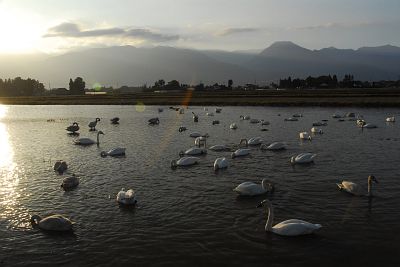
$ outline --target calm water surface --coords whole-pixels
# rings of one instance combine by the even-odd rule
[[[105,266],[126,264],[147,265],[175,265],[290,266],[399,266],[400,240],[400,122],[386,124],[385,117],[394,114],[400,120],[400,109],[227,107],[213,117],[208,117],[202,107],[190,107],[183,116],[165,107],[161,114],[152,106],[0,106],[0,266],[52,265],[59,264],[70,265]],[[210,152],[197,165],[189,168],[170,170],[170,159],[178,159],[178,152],[192,146],[194,141],[188,134],[195,131],[209,134],[208,144],[236,145],[241,138],[260,136],[268,143],[275,141],[287,141],[288,149],[283,152],[260,151],[256,146],[249,157],[230,159],[230,152]],[[266,216],[264,210],[255,206],[267,196],[240,199],[231,189],[245,181],[259,182],[263,177],[275,184],[276,190],[269,198],[275,207],[275,222],[295,218],[322,224],[323,228],[316,235],[286,239],[264,231]],[[31,214],[62,213],[76,222],[73,234],[50,234],[31,227],[29,220]],[[363,197],[353,197],[337,189],[336,183],[346,179],[365,185],[369,174],[374,174],[380,182],[374,188],[375,197],[371,201]],[[96,133],[88,131],[87,123],[97,117],[102,118],[97,127],[106,134],[100,137],[100,146],[82,147],[73,145],[73,138],[64,129],[74,121],[80,122],[80,137],[96,138]],[[79,175],[81,184],[74,190],[66,193],[59,187],[63,177],[53,172],[52,166],[57,159],[67,160],[70,172]],[[362,114],[366,120],[376,124],[379,128],[362,130],[350,121],[340,122],[330,117],[334,113],[344,114],[349,111]],[[136,190],[139,202],[136,208],[122,208],[115,203],[115,196],[121,188],[132,188]],[[313,121],[329,119],[323,135],[316,136],[311,142],[298,140],[298,133],[305,130],[310,131]],[[315,164],[307,166],[290,166],[289,157],[302,152],[318,153]],[[101,158],[100,152],[117,146],[127,147],[127,155],[123,158]],[[262,126],[239,120],[240,114],[270,121],[267,131],[260,131]],[[220,156],[229,157],[230,167],[226,170],[213,173],[213,161]],[[298,122],[284,122],[285,118],[295,113],[304,113]],[[161,125],[148,127],[147,120],[158,115]],[[115,116],[122,118],[119,126],[111,125],[109,119]],[[192,121],[191,110],[201,115],[198,124]],[[231,122],[236,122],[239,128],[235,131],[228,129]],[[189,130],[179,134],[178,129],[182,124]],[[212,126],[211,121],[219,119],[221,124]]]

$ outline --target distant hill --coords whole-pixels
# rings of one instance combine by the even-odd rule
[[[128,46],[97,48],[55,56],[40,55],[19,57],[15,56],[0,56],[0,78],[5,78],[19,76],[37,78],[45,84],[51,83],[52,87],[66,87],[70,77],[82,76],[89,87],[95,83],[114,86],[152,84],[159,79],[169,80],[176,79],[184,83],[192,84],[202,82],[208,84],[217,83],[226,83],[231,78],[236,85],[257,81],[265,83],[278,80],[288,76],[304,78],[309,75],[314,76],[329,74],[336,74],[340,77],[350,73],[354,75],[355,79],[375,81],[380,80],[400,79],[400,47],[388,45],[376,47],[363,47],[356,50],[350,49],[339,49],[332,47],[316,50],[310,50],[297,45],[291,42],[277,42],[260,52],[255,50],[230,52],[215,50],[202,51],[169,47],[139,48]]]

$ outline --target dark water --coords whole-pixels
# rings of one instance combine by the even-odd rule
[[[221,113],[209,118],[201,107],[188,108],[183,116],[166,108],[159,114],[156,107],[112,106],[1,106],[0,114],[0,266],[56,265],[119,266],[123,264],[150,265],[295,266],[399,266],[400,238],[400,122],[390,124],[385,122],[386,117],[393,114],[400,119],[400,109],[224,107]],[[178,152],[191,147],[194,140],[188,136],[193,130],[209,134],[208,144],[237,144],[241,138],[263,137],[266,143],[277,141],[287,142],[289,148],[283,152],[262,151],[253,147],[251,156],[232,160],[228,169],[215,174],[212,167],[215,158],[222,156],[230,157],[230,152],[209,152],[199,164],[190,168],[171,170],[169,160],[178,158]],[[266,197],[238,198],[232,190],[237,184],[247,181],[259,182],[263,178],[267,178],[275,184],[276,190],[269,198],[275,207],[275,222],[295,218],[322,224],[323,228],[315,235],[303,237],[285,238],[264,231],[266,216],[264,210],[255,206]],[[29,222],[31,214],[62,213],[76,222],[73,234],[50,234],[32,228]],[[97,117],[102,119],[97,128],[106,134],[100,137],[100,146],[80,147],[72,144],[74,138],[66,134],[65,128],[74,121],[80,122],[81,136],[95,138],[96,133],[88,131],[87,123]],[[346,179],[365,185],[369,174],[374,174],[380,183],[373,188],[375,196],[371,201],[363,197],[353,197],[337,190],[336,182]],[[63,177],[53,172],[52,167],[56,159],[65,159],[69,165],[69,172],[79,175],[81,182],[75,191],[65,192],[59,187]],[[367,121],[377,124],[378,128],[361,130],[351,121],[340,122],[330,117],[334,113],[344,114],[349,111],[363,114]],[[122,187],[136,189],[139,203],[136,208],[120,208],[115,201],[115,196]],[[299,140],[298,133],[305,130],[310,131],[312,122],[329,118],[328,126],[322,127],[324,134],[315,137],[312,142]],[[314,165],[292,167],[288,158],[302,152],[318,153]],[[117,146],[127,147],[126,158],[101,158],[100,152]],[[261,126],[238,120],[241,114],[270,121],[269,131],[260,132]],[[282,121],[296,112],[305,116],[297,122]],[[159,116],[161,123],[157,126],[147,126],[147,119]],[[121,125],[110,125],[109,119],[115,116],[121,117]],[[190,110],[200,114],[199,123],[193,123]],[[231,122],[236,122],[239,128],[235,131],[228,129]],[[178,129],[182,125],[188,127],[188,131],[179,134]],[[212,126],[211,121],[219,119],[222,124]]]

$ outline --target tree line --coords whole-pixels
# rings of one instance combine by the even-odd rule
[[[17,96],[36,96],[45,94],[46,91],[44,85],[37,80],[31,79],[32,78],[22,79],[21,77],[17,77],[13,79],[0,79],[0,96],[12,97]]]

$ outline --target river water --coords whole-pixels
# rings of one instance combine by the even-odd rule
[[[167,265],[224,266],[350,266],[399,266],[400,238],[400,122],[386,123],[385,118],[392,114],[400,118],[400,109],[354,108],[272,107],[224,107],[220,114],[215,114],[213,106],[207,109],[216,115],[207,117],[203,107],[188,107],[183,115],[164,107],[164,112],[158,113],[158,106],[0,106],[0,266],[62,265],[69,266],[120,266],[124,264],[163,266]],[[207,156],[201,156],[200,164],[187,168],[170,169],[170,160],[178,158],[179,151],[192,147],[194,139],[188,135],[195,131],[209,134],[208,145],[223,144],[233,147],[241,138],[262,137],[266,143],[282,141],[287,143],[288,149],[282,152],[262,151],[254,146],[249,157],[230,159],[230,152],[208,152]],[[323,226],[317,233],[309,236],[287,238],[265,232],[266,212],[256,205],[268,196],[275,208],[275,222],[293,218],[306,220]],[[73,233],[61,234],[46,233],[30,225],[31,214],[62,213],[75,222]],[[89,132],[87,124],[97,117],[101,119],[96,128],[104,132],[99,146],[81,147],[72,144],[75,137],[67,134],[65,128],[75,121],[80,123],[80,137],[96,138],[96,132]],[[274,194],[249,198],[239,197],[231,190],[244,181],[260,182],[264,177],[276,186]],[[355,197],[338,190],[336,183],[346,179],[366,186],[369,174],[377,176],[379,184],[373,184],[375,198]],[[349,111],[362,114],[367,121],[378,125],[376,129],[359,129],[354,121],[339,121],[331,117],[332,113],[344,114]],[[114,199],[121,188],[132,188],[137,192],[138,204],[135,208],[120,207]],[[310,131],[313,122],[328,119],[328,126],[321,127],[325,133],[314,137],[312,141],[300,141],[298,137],[300,131]],[[302,152],[318,153],[314,164],[303,166],[289,164],[290,157]],[[60,187],[62,179],[73,172],[80,177],[80,185],[74,190],[65,193]],[[126,147],[126,158],[100,158],[100,152],[117,146]],[[213,161],[222,155],[229,158],[230,168],[214,173]],[[59,158],[68,162],[69,174],[60,175],[53,172],[53,164]],[[271,122],[268,127],[239,120],[241,114]],[[304,114],[296,123],[283,120],[295,113]],[[160,125],[149,126],[146,121],[153,117],[160,117]],[[120,125],[111,125],[110,118],[120,116]],[[191,111],[199,114],[199,123],[193,123]],[[229,124],[236,121],[238,130],[229,130]],[[180,125],[188,127],[187,132],[177,132]],[[212,120],[220,120],[220,125],[212,125]]]

